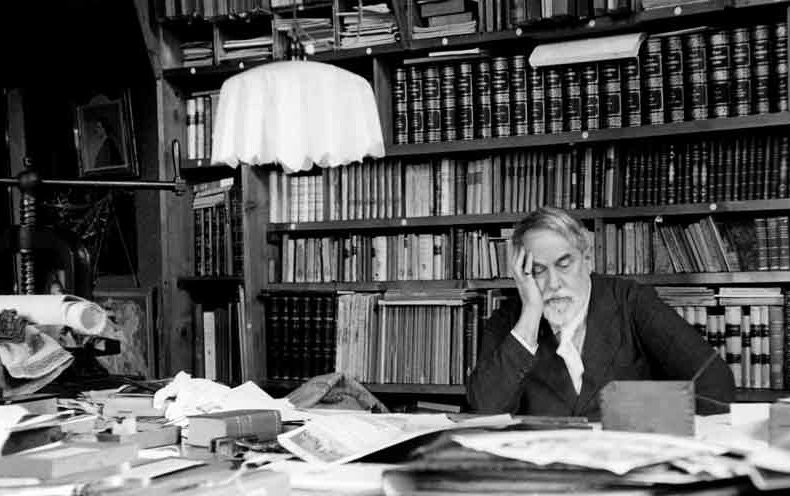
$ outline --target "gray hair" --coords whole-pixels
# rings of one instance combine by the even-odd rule
[[[561,236],[572,244],[584,254],[591,246],[589,238],[590,234],[584,225],[570,215],[564,210],[552,207],[542,207],[531,212],[515,225],[511,240],[515,249],[523,246],[523,238],[526,233],[533,230],[543,229],[551,231]]]

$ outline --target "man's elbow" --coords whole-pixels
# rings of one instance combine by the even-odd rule
[[[719,359],[712,365],[708,371],[701,376],[697,382],[696,387],[697,405],[698,413],[710,414],[715,413],[724,413],[729,412],[729,404],[735,401],[735,384],[731,370],[724,362]]]

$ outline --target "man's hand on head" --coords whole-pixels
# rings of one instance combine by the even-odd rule
[[[539,325],[543,310],[543,300],[542,295],[533,276],[533,255],[522,246],[515,250],[511,250],[510,269],[518,290],[522,304],[520,317],[513,331],[534,350],[537,346],[537,338]]]

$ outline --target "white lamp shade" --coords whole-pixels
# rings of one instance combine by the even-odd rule
[[[337,166],[360,160],[365,156],[380,157],[384,155],[383,138],[374,94],[368,82],[358,75],[332,65],[308,61],[282,61],[259,66],[229,78],[222,84],[213,133],[212,163],[223,163],[235,167],[240,163],[253,165],[279,163],[287,173],[310,169],[314,163],[324,167]]]

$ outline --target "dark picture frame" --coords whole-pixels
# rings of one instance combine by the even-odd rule
[[[156,366],[156,339],[154,327],[154,292],[150,289],[133,288],[129,289],[94,290],[93,301],[108,312],[108,323],[102,333],[104,337],[120,340],[120,355],[103,356],[98,358],[111,374],[132,375],[139,375],[154,379],[157,373]]]
[[[117,97],[109,97],[104,94],[97,94],[86,103],[75,106],[75,137],[80,176],[106,175],[136,177],[139,175],[131,109],[131,99],[129,90],[122,90]]]

